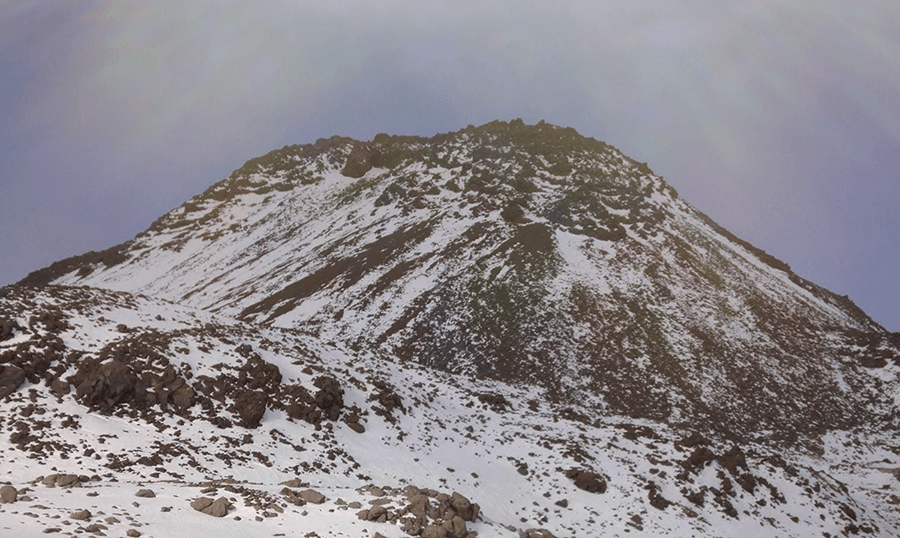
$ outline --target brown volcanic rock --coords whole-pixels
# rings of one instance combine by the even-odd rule
[[[257,428],[259,425],[268,405],[269,399],[267,394],[259,391],[247,390],[238,394],[234,402],[241,420],[240,425],[246,428]]]
[[[133,400],[135,395],[135,390],[139,382],[138,378],[128,365],[118,360],[114,360],[98,365],[96,361],[85,362],[75,377],[80,380],[76,390],[76,396],[84,405],[104,411],[108,411],[118,404]]]
[[[16,366],[6,365],[0,371],[0,398],[3,398],[15,392],[24,382],[26,378],[26,375],[24,371]]]
[[[593,493],[605,493],[607,486],[605,479],[601,476],[592,472],[580,469],[571,469],[565,473],[567,477],[571,479],[577,488]]]

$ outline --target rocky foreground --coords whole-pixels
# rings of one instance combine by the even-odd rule
[[[900,451],[877,431],[826,433],[815,444],[774,446],[763,438],[731,442],[628,417],[590,415],[584,407],[553,405],[533,386],[475,380],[348,349],[290,329],[263,329],[204,312],[126,293],[63,287],[7,287],[0,296],[0,311],[4,312],[0,412],[2,477],[0,530],[13,536],[63,535],[152,536],[319,536],[536,537],[649,535],[894,536],[900,528]]]

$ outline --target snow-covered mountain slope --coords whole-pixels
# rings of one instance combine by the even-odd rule
[[[13,286],[0,289],[0,480],[0,536],[87,535],[168,537],[295,536],[471,537],[570,536],[896,536],[900,531],[900,455],[894,431],[824,434],[815,453],[763,439],[734,444],[651,421],[595,413],[591,404],[560,404],[548,397],[548,388],[455,375],[366,350],[352,350],[293,328],[266,327],[158,299],[90,288]],[[876,370],[886,378],[898,375],[896,364]]]
[[[795,275],[787,265],[730,234],[680,198],[663,179],[609,145],[548,124],[496,122],[430,138],[378,135],[369,143],[336,137],[309,145],[286,147],[252,160],[229,177],[158,220],[145,232],[123,245],[63,261],[30,275],[24,282],[92,286],[144,294],[268,327],[298,328],[355,349],[381,353],[453,373],[541,387],[553,403],[586,405],[593,415],[618,414],[745,439],[761,435],[791,441],[798,436],[814,440],[832,429],[850,430],[877,425],[898,431],[898,379],[884,370],[900,362],[900,336],[886,332],[849,301]]]

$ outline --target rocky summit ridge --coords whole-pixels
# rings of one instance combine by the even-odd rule
[[[277,513],[286,521],[288,505],[308,505],[297,486],[268,491],[286,479],[362,498],[374,487],[380,500],[354,520],[373,532],[463,537],[473,529],[485,536],[602,536],[626,533],[724,535],[727,529],[768,528],[776,535],[894,534],[900,530],[894,470],[900,467],[900,335],[884,330],[851,302],[795,274],[788,265],[733,235],[682,199],[663,178],[606,143],[545,123],[529,126],[516,119],[429,137],[377,135],[371,142],[338,137],[276,150],[252,160],[123,244],[57,262],[0,291],[0,389],[10,445],[40,466],[62,466],[74,453],[101,478],[111,470],[137,481],[172,479],[220,491],[224,475],[249,511]],[[88,423],[111,440],[119,427],[138,432],[142,446],[113,441],[108,451],[83,431]],[[235,498],[197,500],[196,512],[235,514],[241,503]],[[324,536],[359,532],[324,512],[314,518]]]

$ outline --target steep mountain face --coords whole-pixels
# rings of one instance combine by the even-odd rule
[[[816,443],[829,430],[900,429],[898,369],[900,365],[900,336],[886,332],[849,301],[795,275],[787,265],[730,234],[683,200],[658,176],[609,145],[548,124],[496,122],[430,138],[378,135],[369,143],[336,137],[309,145],[289,146],[247,162],[240,170],[164,216],[136,238],[106,251],[64,260],[28,276],[22,283],[90,286],[150,296],[262,326],[298,329],[326,340],[457,374],[540,388],[557,405],[583,405],[590,416],[625,415],[742,439],[761,437]]]

